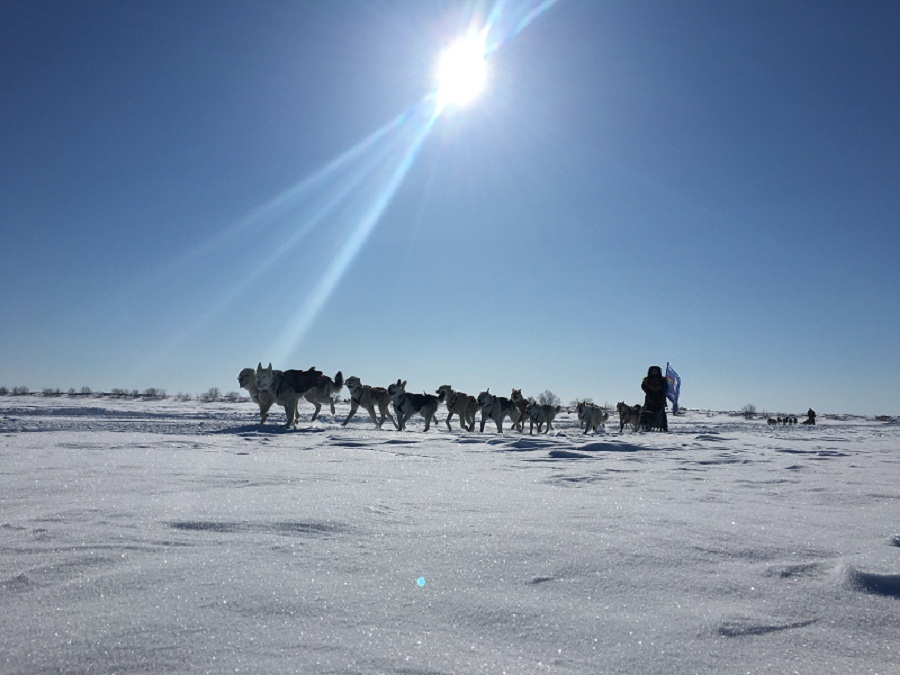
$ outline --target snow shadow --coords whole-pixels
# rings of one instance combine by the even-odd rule
[[[869,594],[885,596],[900,599],[900,574],[879,574],[866,572],[850,567],[847,571],[847,584],[852,588]]]
[[[176,530],[191,532],[207,532],[220,534],[267,533],[285,535],[325,536],[344,533],[349,531],[348,527],[339,523],[315,521],[288,521],[266,522],[232,521],[185,520],[187,521],[172,521],[165,523],[169,527]]]

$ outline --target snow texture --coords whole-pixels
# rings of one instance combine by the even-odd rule
[[[348,405],[311,423],[308,405],[296,430],[285,430],[280,409],[262,426],[254,404],[7,396],[0,399],[0,672],[612,673],[900,673],[900,425],[862,418],[823,419],[815,426],[773,427],[732,414],[694,411],[670,419],[670,434],[618,432],[618,423],[595,435],[582,436],[573,414],[561,413],[550,436],[447,431],[442,405],[440,430],[424,433],[418,416],[406,432],[375,429],[365,414],[342,428]]]

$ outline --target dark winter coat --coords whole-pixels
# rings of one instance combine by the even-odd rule
[[[642,381],[641,387],[645,394],[645,401],[644,405],[646,409],[656,411],[665,409],[666,405],[666,381],[659,366],[651,366],[648,370],[648,375]]]

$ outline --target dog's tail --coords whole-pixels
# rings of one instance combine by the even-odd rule
[[[344,379],[341,371],[338,371],[334,378],[334,394],[338,393],[344,386]]]

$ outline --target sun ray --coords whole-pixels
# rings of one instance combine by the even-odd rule
[[[451,47],[452,61],[442,66],[441,84],[419,101],[324,166],[222,230],[175,264],[194,264],[242,238],[255,242],[263,231],[279,244],[252,262],[242,277],[174,336],[161,352],[173,351],[208,322],[246,293],[251,286],[266,278],[285,257],[295,253],[302,239],[332,224],[331,230],[341,232],[342,242],[294,311],[285,307],[288,317],[280,334],[273,336],[267,352],[279,363],[288,363],[300,348],[304,338],[387,209],[435,125],[448,106],[458,107],[477,98],[488,83],[490,56],[558,1],[512,2],[496,0],[482,26],[472,25],[468,33]]]

